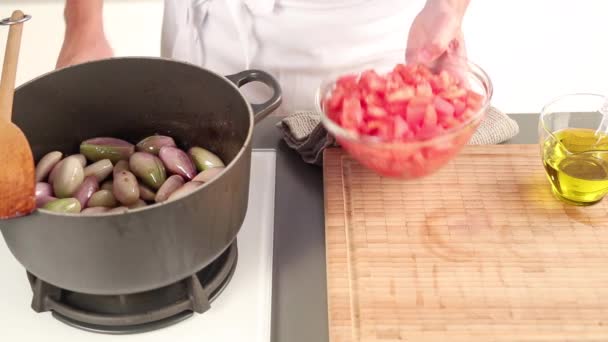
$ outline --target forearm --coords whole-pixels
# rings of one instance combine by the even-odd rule
[[[66,26],[66,39],[75,36],[87,36],[96,35],[103,36],[103,0],[66,0],[64,14]]]
[[[461,19],[465,14],[471,0],[427,0],[426,6],[432,6],[436,8],[442,8],[446,10],[446,11],[450,11],[454,13],[460,17]]]

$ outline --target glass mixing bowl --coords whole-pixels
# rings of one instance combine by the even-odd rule
[[[445,70],[457,75],[467,84],[469,89],[483,96],[483,101],[479,110],[464,121],[434,137],[408,141],[385,139],[375,136],[363,134],[343,128],[328,115],[324,107],[324,100],[332,92],[339,77],[348,74],[360,75],[363,71],[373,69],[379,74],[389,72],[398,64],[404,62],[404,55],[402,51],[367,59],[351,69],[339,71],[328,76],[317,89],[316,100],[317,109],[322,115],[322,122],[330,134],[334,136],[341,147],[362,165],[374,171],[381,176],[404,179],[412,179],[430,175],[440,169],[458,154],[462,148],[470,139],[484,117],[489,107],[493,92],[493,87],[489,77],[481,67],[467,60],[462,59],[446,61],[429,66],[435,73]]]

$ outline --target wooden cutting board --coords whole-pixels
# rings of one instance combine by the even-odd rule
[[[324,164],[327,270],[330,342],[383,341],[467,341],[608,341],[608,201],[584,208],[563,204],[553,197],[540,160],[538,145],[499,145],[495,146],[468,146],[453,162],[432,177],[411,181],[401,181],[382,178],[361,166],[339,149],[326,150]]]

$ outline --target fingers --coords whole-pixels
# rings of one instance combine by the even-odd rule
[[[415,49],[417,48],[408,48],[406,52],[406,63],[416,64],[420,63],[421,64],[428,64],[438,58],[434,56],[434,53],[425,48]]]
[[[459,32],[454,40],[450,43],[450,47],[446,54],[446,60],[445,64],[449,66],[450,71],[458,78],[463,86],[470,86],[468,78],[469,72],[469,68],[467,62],[467,56],[465,43],[463,33]]]
[[[458,56],[466,54],[464,47],[464,42],[461,43],[459,37],[454,38],[454,34],[450,33],[438,33],[432,41],[417,48],[408,48],[406,55],[406,61],[409,63],[416,63],[431,64],[441,58],[446,54],[451,55],[453,54]]]

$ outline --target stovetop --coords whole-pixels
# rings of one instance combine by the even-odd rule
[[[23,340],[37,338],[43,338],[48,341],[107,341],[119,338],[129,341],[164,341],[177,338],[181,341],[240,341],[265,342],[270,341],[272,283],[272,264],[274,213],[274,199],[276,156],[274,151],[257,150],[253,152],[249,204],[245,221],[237,238],[238,250],[238,261],[232,278],[221,294],[212,302],[209,310],[201,314],[195,314],[191,317],[174,325],[154,331],[117,337],[83,331],[58,321],[48,312],[38,314],[32,310],[32,292],[25,270],[13,257],[2,239],[0,239],[0,269],[3,285],[0,294],[0,339]]]

